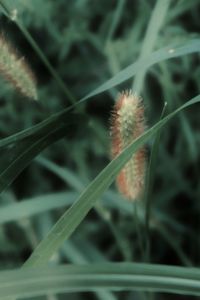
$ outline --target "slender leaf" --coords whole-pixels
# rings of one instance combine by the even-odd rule
[[[143,42],[140,55],[140,59],[144,58],[151,53],[153,49],[155,44],[160,30],[162,26],[169,8],[170,2],[171,1],[167,1],[157,0],[150,19]],[[139,94],[140,94],[145,76],[146,70],[147,69],[141,69],[136,75],[133,87],[133,90]]]
[[[72,125],[75,121],[75,119],[71,122],[70,120],[67,125],[62,124],[57,128],[52,128],[41,137],[35,136],[26,139],[19,142],[15,144],[14,149],[12,148],[7,151],[7,155],[11,154],[11,159],[6,166],[0,167],[0,193],[10,185],[13,181],[21,172],[32,160],[36,156],[43,150],[51,144],[60,139],[68,133],[67,129],[72,127]],[[78,119],[82,120],[82,125],[85,120],[86,119],[82,117]]]
[[[73,265],[28,269],[23,270],[5,271],[0,271],[0,300],[4,297],[20,297],[20,298],[44,295],[51,293],[91,291],[100,290],[124,291],[123,290],[164,292],[178,294],[186,294],[196,296],[200,296],[200,273],[199,269],[159,265],[126,263],[99,263],[101,264],[83,265],[78,266]]]
[[[74,231],[94,205],[98,198],[100,197],[113,181],[118,173],[125,164],[138,149],[173,117],[177,114],[182,110],[196,103],[200,102],[200,94],[171,113],[161,120],[148,130],[141,136],[134,141],[118,156],[107,165],[103,170],[89,185],[83,192],[78,199],[70,208],[59,220],[54,226],[45,239],[44,238],[35,250],[25,264],[25,266],[36,266],[45,264],[60,246],[65,239],[69,238]]]
[[[198,39],[186,41],[183,46],[175,47],[171,46],[160,49],[154,52],[149,56],[134,63],[118,73],[99,87],[87,95],[74,105],[71,106],[60,112],[55,114],[34,126],[31,127],[13,135],[3,139],[0,142],[0,148],[4,147],[8,145],[24,139],[36,135],[41,136],[53,129],[57,128],[62,123],[66,124],[66,119],[68,112],[75,108],[83,102],[94,96],[104,92],[109,89],[120,84],[133,76],[141,69],[145,67],[149,67],[157,63],[167,59],[179,57],[184,55],[193,53],[200,52],[200,40]]]
[[[49,142],[54,142],[58,140],[62,137],[63,137],[63,134],[66,134],[66,130],[63,126],[59,128],[54,130],[52,130],[42,138],[38,139],[35,141],[22,141],[22,144],[20,148],[21,151],[18,150],[14,155],[11,162],[9,162],[7,166],[0,171],[0,193],[10,185],[13,181],[21,172],[32,160],[37,155],[49,145]],[[11,152],[13,151],[11,148]]]
[[[75,200],[77,197],[77,193],[73,192],[62,192],[58,193],[54,193],[45,195],[38,196],[31,199],[24,199],[24,200],[17,203],[5,205],[0,209],[0,224],[7,223],[5,222],[17,221],[23,218],[31,217],[32,216],[46,212],[53,209],[57,209],[62,207],[71,205]]]

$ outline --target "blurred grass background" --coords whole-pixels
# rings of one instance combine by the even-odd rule
[[[1,13],[0,18],[0,29],[21,54],[25,56],[37,77],[39,96],[39,102],[31,102],[15,92],[2,78],[0,82],[0,137],[4,138],[33,125],[81,98],[140,57],[145,35],[156,1],[113,1],[102,1],[80,0],[75,1],[9,0],[10,7],[16,7],[18,16],[35,40],[57,72],[66,84],[70,98],[66,96],[17,26]],[[18,267],[27,259],[40,240],[44,237],[52,226],[88,183],[103,169],[110,159],[109,118],[117,93],[133,86],[133,78],[120,85],[82,104],[75,115],[69,113],[67,122],[71,124],[66,131],[66,137],[46,149],[22,172],[8,189],[1,194],[0,199],[2,210],[0,214],[0,270]],[[151,198],[152,208],[150,238],[151,242],[150,255],[150,262],[173,265],[200,266],[199,244],[200,223],[199,218],[200,203],[199,166],[200,162],[199,149],[200,145],[199,116],[198,106],[194,106],[180,115],[161,131],[161,135],[155,169],[155,176]],[[144,262],[146,258],[141,250],[135,226],[133,206],[119,195],[113,184],[74,234],[62,247],[59,253],[53,257],[55,262],[71,262],[76,263],[110,261],[125,261]],[[141,89],[141,94],[144,99],[147,121],[149,127],[159,120],[164,103],[167,102],[167,112],[171,111],[199,93],[200,83],[199,53],[159,63],[149,69]],[[189,39],[199,37],[199,1],[175,0],[170,2],[162,26],[157,35],[153,50],[168,46],[176,46]],[[131,292],[116,293],[116,299],[142,299],[141,295]],[[0,153],[1,168],[11,160],[13,155],[1,148]],[[154,299],[191,299],[193,297],[162,294],[157,294]],[[144,230],[144,210],[141,205],[138,210],[139,228],[142,236]],[[97,299],[93,293],[69,295],[69,299]],[[15,206],[23,201],[29,202],[28,208]],[[150,151],[152,145],[152,140],[147,146]],[[8,204],[13,205],[12,210],[8,209]]]

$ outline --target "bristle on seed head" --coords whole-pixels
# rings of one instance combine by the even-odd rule
[[[0,73],[7,81],[11,83],[11,85],[24,95],[35,100],[37,100],[37,92],[35,79],[33,74],[28,65],[23,57],[19,57],[16,53],[13,48],[6,40],[1,34],[0,36]]]
[[[144,110],[142,99],[135,94],[132,93],[132,91],[126,91],[119,94],[118,98],[113,110],[111,124],[111,134],[112,144],[111,149],[112,157],[114,158],[122,152],[131,142],[138,137],[143,133],[145,129]],[[146,163],[146,155],[144,147],[133,154],[131,158],[124,167],[119,174],[117,178],[117,185],[120,192],[127,198],[131,200],[137,200],[141,195],[143,190],[144,184],[145,173]]]

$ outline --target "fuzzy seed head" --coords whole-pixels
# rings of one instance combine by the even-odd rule
[[[131,142],[138,137],[143,133],[145,129],[144,114],[144,109],[142,99],[130,91],[120,94],[114,107],[111,123],[111,135],[112,143],[111,150],[113,159],[122,152]],[[124,196],[130,200],[135,200],[139,198],[143,190],[144,184],[146,161],[146,156],[144,147],[133,154],[131,158],[124,167],[119,174],[117,178],[117,185],[119,190]]]
[[[37,92],[35,80],[34,76],[29,67],[25,61],[23,57],[18,57],[14,50],[12,48],[5,40],[6,39],[1,36],[0,37],[0,74],[8,81],[18,90],[24,95],[35,100],[37,100]]]

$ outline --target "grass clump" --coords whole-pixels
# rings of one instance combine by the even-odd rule
[[[0,299],[40,297],[65,299],[68,292],[68,298],[85,299],[174,299],[192,299],[200,295],[199,252],[199,166],[199,66],[200,37],[198,15],[199,1],[130,1],[103,1],[99,2],[75,1],[1,1],[1,28],[20,52],[30,61],[38,82],[38,102],[27,102],[1,81],[0,98],[1,105],[0,132],[0,186],[1,196],[0,225]],[[111,139],[109,135],[109,118],[118,92],[132,88],[142,96],[149,127],[132,138],[110,163],[109,155]],[[136,215],[132,203],[124,201],[112,183],[129,160],[143,145],[147,145],[148,177],[144,199],[137,203]],[[24,78],[24,88],[30,88],[27,72],[22,76],[14,75],[15,81]],[[24,64],[17,63],[17,74],[23,71]],[[9,54],[4,41],[0,50]],[[166,101],[167,105],[164,115],[160,116]],[[34,92],[36,86],[32,86],[32,99]]]

